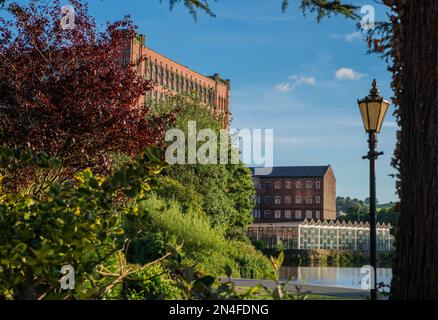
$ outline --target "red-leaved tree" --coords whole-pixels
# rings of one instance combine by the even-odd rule
[[[109,153],[119,152],[134,156],[147,146],[157,144],[162,140],[165,128],[174,115],[155,117],[151,116],[141,100],[145,92],[151,89],[151,83],[138,75],[135,70],[139,62],[122,64],[123,41],[135,35],[135,27],[128,16],[116,23],[109,23],[100,31],[88,13],[86,3],[81,0],[69,0],[75,12],[73,21],[67,21],[69,27],[74,23],[74,28],[65,28],[60,0],[46,1],[30,0],[27,6],[12,3],[7,6],[0,17],[0,143],[16,148],[29,147],[36,151],[43,151],[63,161],[64,175],[70,175],[75,171],[89,166],[102,171],[110,168]]]

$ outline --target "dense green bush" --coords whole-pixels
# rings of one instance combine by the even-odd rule
[[[126,299],[133,300],[158,300],[181,299],[182,297],[181,289],[177,287],[176,282],[171,277],[168,270],[161,265],[157,264],[143,271],[137,273],[134,279],[139,280],[139,281],[128,282],[126,287],[127,295]]]
[[[113,280],[119,277],[117,267],[125,260],[120,252],[123,245],[121,237],[123,233],[122,217],[126,214],[133,214],[114,202],[116,196],[122,196],[126,199],[140,200],[154,185],[154,176],[158,175],[164,165],[150,152],[146,152],[134,161],[118,170],[108,178],[97,176],[87,169],[77,174],[73,179],[60,184],[51,182],[36,196],[8,189],[8,182],[13,176],[9,168],[34,166],[43,170],[49,170],[62,164],[43,154],[34,155],[29,151],[12,150],[6,147],[0,147],[0,231],[0,298],[21,299],[52,298],[101,298],[108,297],[113,288]],[[61,266],[69,264],[75,267],[77,287],[74,293],[61,290],[59,283]],[[135,266],[129,266],[130,272],[135,273]],[[113,268],[113,271],[98,272]]]
[[[225,238],[223,229],[218,226],[212,226],[207,215],[194,211],[183,212],[179,204],[173,200],[163,200],[154,195],[138,204],[134,210],[138,210],[141,218],[133,220],[132,217],[127,217],[126,226],[126,236],[131,239],[131,245],[128,254],[129,260],[136,263],[145,263],[155,259],[166,252],[170,244],[176,246],[182,243],[181,264],[186,266],[193,265],[196,270],[204,274],[209,274],[217,276],[225,275],[227,269],[231,269],[234,277],[246,277],[250,276],[259,277],[269,276],[270,265],[268,261],[261,253],[257,252],[251,244],[239,241],[230,241]]]

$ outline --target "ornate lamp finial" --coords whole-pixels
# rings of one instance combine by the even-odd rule
[[[376,79],[373,79],[372,86],[372,88],[370,90],[370,97],[372,98],[376,98],[380,96],[380,94],[377,84]]]

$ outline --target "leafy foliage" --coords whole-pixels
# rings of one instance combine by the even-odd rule
[[[158,263],[153,266],[135,274],[133,281],[129,282],[127,286],[127,300],[142,300],[151,299],[155,300],[170,299],[182,299],[182,291],[178,286],[177,282],[173,279],[168,270]]]
[[[233,275],[237,277],[257,277],[269,276],[269,268],[268,261],[248,243],[237,241],[228,241],[224,236],[224,232],[221,228],[211,226],[208,216],[204,214],[191,211],[183,213],[177,202],[160,199],[153,195],[136,206],[141,219],[137,219],[133,216],[128,216],[126,224],[126,236],[132,240],[128,256],[130,262],[142,264],[154,260],[166,253],[171,248],[182,244],[180,255],[179,268],[193,267],[196,272],[217,276],[225,274],[227,269],[232,270]],[[169,267],[175,268],[175,261],[167,261]]]
[[[338,214],[342,213],[341,212],[349,214],[359,214],[363,213],[368,212],[368,210],[364,201],[357,199],[353,199],[349,197],[337,197],[336,200],[336,206]]]
[[[327,1],[329,0],[301,0],[300,4],[300,8],[304,14],[308,11],[313,12],[317,11],[317,20],[320,21],[324,17],[330,17],[331,14],[339,14],[344,16],[348,18],[355,19],[360,18],[356,11],[359,7],[350,3],[344,3],[339,0]],[[287,10],[289,6],[291,0],[282,0],[282,8],[283,12]]]
[[[172,119],[172,115],[156,117],[148,116],[148,109],[138,103],[144,92],[151,89],[151,83],[134,72],[140,60],[125,66],[120,62],[125,39],[134,36],[135,27],[129,17],[113,23],[109,23],[104,31],[99,32],[93,20],[88,14],[86,2],[81,0],[70,0],[75,10],[75,30],[63,30],[60,24],[61,0],[45,1],[31,0],[27,6],[13,2],[7,6],[8,15],[0,18],[0,143],[15,148],[29,148],[39,152],[43,151],[61,160],[64,168],[60,178],[70,178],[74,172],[89,167],[104,173],[110,166],[109,152],[123,152],[133,157],[139,154],[145,147],[158,144],[162,139],[165,127]],[[29,180],[35,178],[27,173]]]
[[[208,164],[204,165],[198,164],[191,165],[179,164],[168,167],[165,171],[166,178],[156,193],[161,197],[178,200],[185,211],[189,210],[206,213],[210,218],[212,225],[223,227],[228,238],[246,239],[246,227],[252,223],[252,210],[254,206],[253,197],[255,193],[250,170],[240,162],[236,164]],[[215,131],[218,143],[217,150],[220,151],[219,124],[212,112],[203,105],[194,97],[186,97],[183,99],[179,99],[177,117],[174,127],[180,129],[188,136],[188,121],[196,121],[197,134],[201,129],[211,129]],[[230,158],[232,151],[230,145],[228,154]]]
[[[252,202],[251,198],[252,192],[252,184],[250,178],[250,174],[243,168],[237,168],[230,165],[189,165],[185,166],[172,166],[166,172],[183,185],[187,186],[187,190],[179,189],[182,193],[173,195],[174,198],[181,198],[181,194],[186,194],[189,190],[195,198],[201,199],[202,209],[210,218],[213,225],[217,226],[221,226],[225,229],[228,236],[241,238],[244,236],[246,228],[252,221]],[[160,195],[171,194],[173,189],[166,189],[157,191]],[[192,203],[182,200],[185,207],[193,207]],[[246,180],[250,180],[245,184],[240,184]]]
[[[379,21],[375,23],[375,28],[368,30],[368,53],[375,53],[379,55],[387,62],[389,62],[391,58],[392,39],[393,33],[393,26],[391,22],[385,21]]]
[[[339,219],[345,221],[355,221],[359,222],[362,221],[364,222],[369,221],[369,197],[364,201],[356,199],[352,199],[349,197],[337,197],[336,201],[336,205],[338,214],[342,212],[345,215],[339,216]],[[377,205],[377,221],[381,223],[391,223],[391,225],[396,226],[398,222],[398,218],[399,214],[396,211],[396,204],[388,204]]]
[[[301,0],[300,7],[304,14],[307,11],[313,12],[316,11],[318,15],[317,16],[318,22],[324,17],[333,14],[341,14],[348,18],[356,19],[360,16],[355,12],[359,7],[351,3],[344,3],[339,0],[327,1],[329,0]],[[202,11],[214,17],[215,15],[210,8],[208,0],[169,0],[170,9],[172,10],[176,4],[183,3],[184,5],[194,17],[196,19],[197,15],[197,11]],[[291,0],[282,0],[281,5],[283,11],[287,10],[290,4]]]
[[[95,267],[117,251],[112,246],[112,240],[123,234],[122,221],[122,211],[114,206],[113,197],[117,192],[121,192],[127,197],[132,198],[137,196],[141,198],[150,189],[154,182],[154,176],[160,172],[164,165],[150,152],[145,152],[142,156],[107,179],[94,175],[89,168],[77,174],[74,180],[70,180],[62,184],[52,183],[42,199],[35,199],[19,193],[0,193],[0,200],[0,267],[0,296],[34,299],[45,295],[60,295],[59,286],[59,270],[62,265],[70,264],[76,267],[78,283],[86,283],[85,279],[95,272]],[[3,146],[0,151],[2,164],[21,159],[34,159],[33,163],[39,163],[39,159],[46,159],[41,155],[34,156],[29,152],[12,151]],[[0,181],[9,178],[2,175]]]
[[[170,10],[172,10],[175,6],[176,5],[182,2],[183,2],[184,6],[187,8],[194,18],[196,21],[197,17],[197,13],[199,9],[200,10],[204,12],[213,17],[215,16],[214,14],[211,10],[208,3],[208,0],[169,0]],[[162,2],[162,0],[159,1]]]

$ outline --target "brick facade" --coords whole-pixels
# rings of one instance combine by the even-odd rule
[[[146,79],[151,80],[155,83],[154,90],[145,94],[144,99],[158,102],[165,101],[170,97],[179,93],[195,93],[206,106],[210,108],[217,118],[222,120],[222,127],[229,128],[231,115],[230,112],[230,80],[223,80],[218,73],[211,76],[205,76],[182,65],[166,57],[146,46],[146,39],[145,35],[139,35],[136,37],[125,41],[122,53],[122,61],[125,63],[129,61],[136,61],[142,57],[146,59],[138,66],[138,73],[144,76]]]
[[[255,222],[271,222],[302,221],[306,219],[311,219],[332,220],[336,219],[336,180],[330,166],[323,167],[313,167],[319,170],[309,170],[310,167],[281,167],[282,171],[280,174],[274,169],[273,174],[262,176],[253,175],[256,190],[256,205],[254,209],[254,218]],[[300,168],[305,168],[306,175],[300,175]],[[288,177],[288,170],[291,174]]]
[[[323,206],[324,210],[324,214],[327,219],[336,220],[336,180],[332,168],[329,166],[326,174],[323,181],[324,189],[323,187],[324,197],[323,196],[324,201]]]

